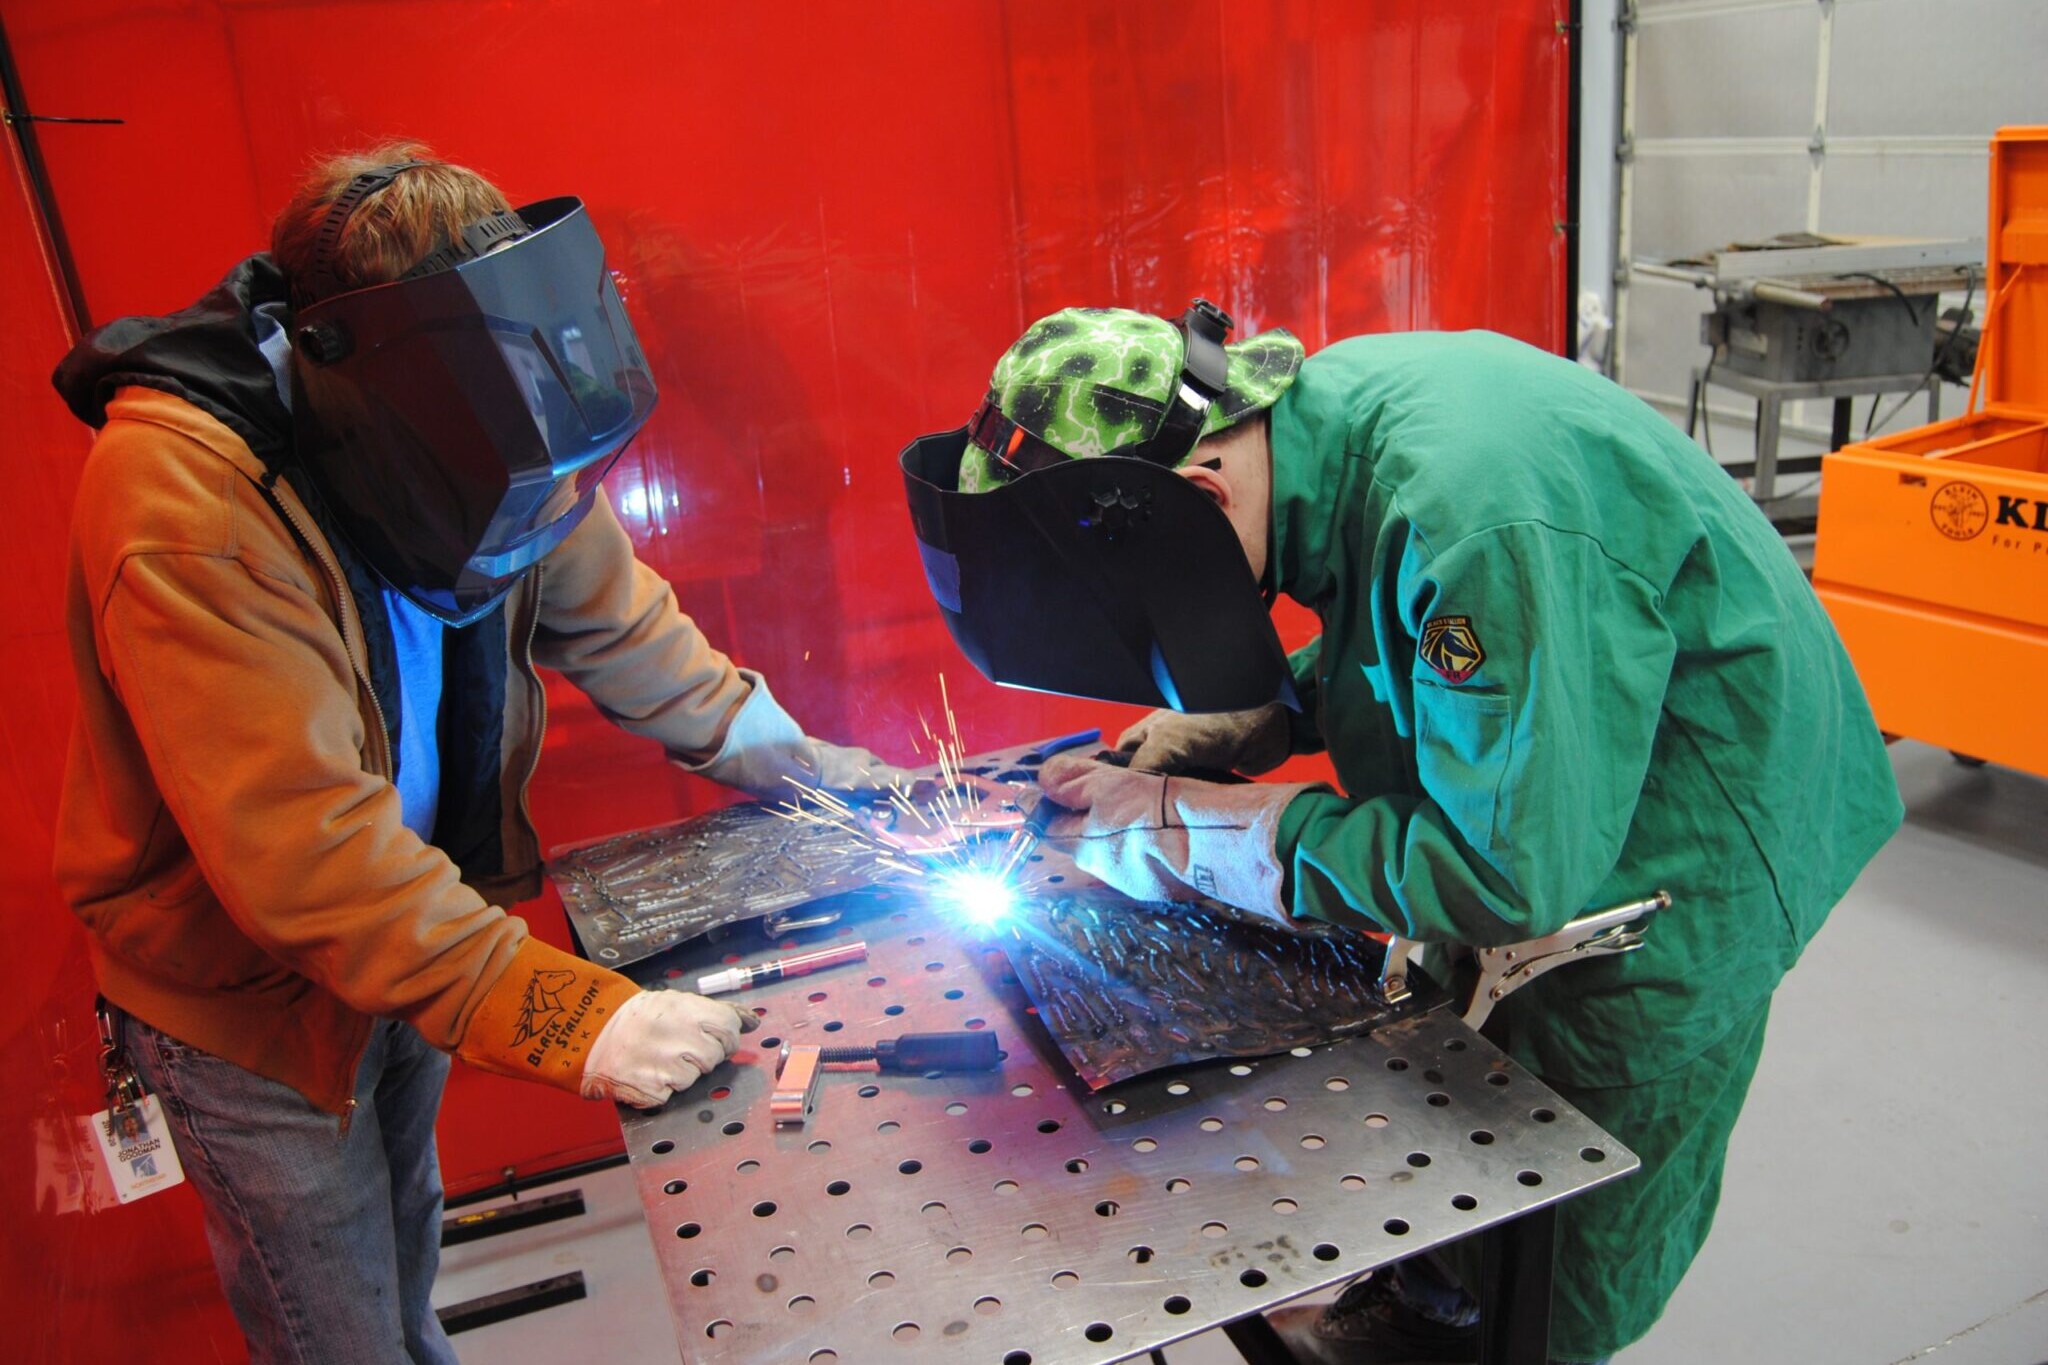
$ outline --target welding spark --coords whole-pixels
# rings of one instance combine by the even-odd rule
[[[935,902],[969,924],[984,928],[998,927],[1006,921],[1016,905],[1017,891],[1008,878],[991,871],[968,870],[940,874],[931,891]]]

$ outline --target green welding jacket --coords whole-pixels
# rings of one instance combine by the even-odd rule
[[[1897,828],[1903,811],[1881,738],[1839,638],[1780,537],[1731,478],[1651,408],[1585,368],[1492,333],[1361,336],[1314,355],[1271,412],[1275,584],[1320,616],[1323,634],[1293,658],[1303,708],[1296,748],[1327,748],[1346,793],[1310,792],[1288,806],[1277,839],[1296,916],[1378,925],[1424,941],[1486,945],[1542,936],[1589,910],[1668,889],[1675,899],[1637,953],[1573,964],[1527,986],[1501,1006],[1517,1050],[1540,1073],[1580,1087],[1643,1083],[1682,1065],[1764,1001],[1864,864]]]

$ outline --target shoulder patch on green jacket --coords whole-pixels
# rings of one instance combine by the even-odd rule
[[[1486,655],[1468,616],[1456,615],[1432,618],[1424,626],[1419,648],[1421,659],[1447,681],[1454,684],[1461,683],[1470,678],[1484,662]]]

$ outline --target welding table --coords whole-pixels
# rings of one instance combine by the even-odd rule
[[[990,1365],[1076,1365],[1125,1359],[1219,1325],[1254,1363],[1292,1360],[1259,1313],[1289,1300],[1470,1233],[1486,1233],[1482,1360],[1489,1365],[1540,1365],[1546,1354],[1555,1203],[1635,1171],[1638,1160],[1445,1008],[1328,1045],[1256,1060],[1207,1062],[1143,1076],[1090,1095],[1035,1018],[1000,949],[1000,931],[955,930],[913,892],[880,886],[839,898],[853,921],[803,936],[804,945],[865,938],[870,960],[731,997],[764,1012],[738,1054],[657,1113],[620,1112],[685,1359],[695,1362],[987,1361]],[[1001,1072],[911,1076],[828,1070],[810,1124],[777,1129],[768,1115],[775,1057],[781,1042],[859,1043],[912,1031],[994,1028],[1008,1053]],[[723,943],[691,942],[632,970],[642,981],[686,988],[740,944],[749,961],[771,955],[758,933],[738,931]]]

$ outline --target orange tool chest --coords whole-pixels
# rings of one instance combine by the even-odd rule
[[[1992,140],[1984,318],[1969,407],[1961,417],[1850,445],[1824,458],[1813,580],[1816,589],[1845,642],[1883,730],[2048,777],[2048,126],[2002,128]]]

